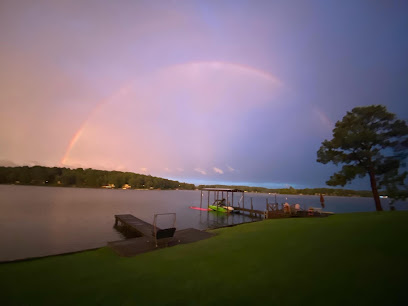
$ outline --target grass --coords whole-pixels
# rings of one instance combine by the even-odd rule
[[[408,212],[383,212],[379,213],[360,213],[337,215],[326,218],[312,218],[271,220],[216,230],[219,235],[213,238],[195,243],[155,251],[130,258],[121,258],[108,248],[74,254],[0,265],[1,305],[199,305],[259,304],[280,305],[343,305],[347,303],[354,305],[408,305],[406,274],[408,270],[408,246],[406,240],[408,232]]]

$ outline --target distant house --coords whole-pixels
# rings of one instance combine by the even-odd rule
[[[131,189],[131,185],[127,184],[124,184],[122,187],[122,189],[125,189],[123,190],[127,189]]]
[[[115,188],[115,185],[113,184],[109,184],[107,185],[101,186],[102,188],[111,189]]]

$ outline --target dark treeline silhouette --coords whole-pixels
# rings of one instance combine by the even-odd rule
[[[0,167],[0,184],[11,184],[32,185],[82,187],[99,188],[103,186],[109,186],[109,188],[122,188],[126,186],[131,189],[176,189],[193,190],[197,187],[193,184],[189,184],[157,177],[129,172],[111,171],[78,168],[74,169],[54,167],[33,166],[33,167],[24,166],[20,167]],[[261,187],[238,186],[216,185],[200,185],[198,189],[207,188],[236,188],[250,192],[287,194],[300,195],[298,194],[309,195],[322,194],[336,196],[355,196],[372,197],[372,191],[359,191],[342,189],[326,188],[318,188],[296,189],[292,187],[280,189],[272,189]]]
[[[272,189],[261,187],[236,186],[218,185],[200,185],[197,189],[208,188],[230,188],[234,189],[235,188],[250,192],[267,193],[289,194],[298,195],[302,194],[303,195],[317,195],[322,194],[332,196],[351,196],[372,197],[372,191],[359,191],[343,189],[325,188],[316,188],[296,189],[292,187],[279,189]]]
[[[195,185],[170,180],[152,176],[139,174],[128,172],[112,171],[108,171],[89,169],[84,169],[80,168],[74,169],[54,167],[33,166],[33,167],[24,166],[20,167],[0,167],[0,184],[11,184],[57,186],[86,187],[95,188],[105,186],[109,186],[109,188],[120,188],[125,187],[133,189],[184,189],[191,190],[195,189]]]

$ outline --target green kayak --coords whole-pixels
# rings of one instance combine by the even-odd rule
[[[222,206],[213,205],[209,205],[209,208],[214,211],[223,212],[234,212],[234,209],[232,207]]]
[[[213,205],[209,205],[209,208],[214,211],[222,212],[226,212],[228,211],[227,209],[220,206]]]

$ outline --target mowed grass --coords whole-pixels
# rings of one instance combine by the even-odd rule
[[[337,215],[326,218],[314,218],[270,220],[216,230],[218,236],[200,242],[163,249],[129,258],[121,258],[108,248],[74,254],[0,265],[0,305],[202,305],[227,305],[250,304],[287,305],[390,305],[408,305],[408,247],[407,243],[408,225],[408,212],[383,212],[379,213],[360,213]]]

